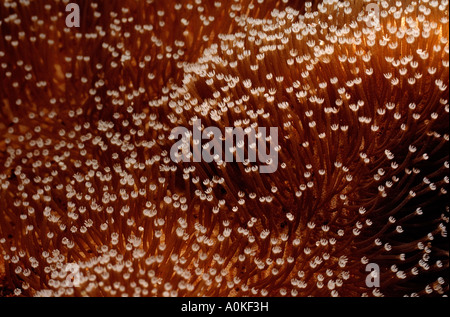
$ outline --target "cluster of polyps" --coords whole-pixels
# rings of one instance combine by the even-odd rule
[[[211,295],[287,296],[432,295],[448,293],[448,246],[446,242],[449,206],[446,200],[448,188],[448,1],[420,1],[405,5],[399,1],[381,1],[379,26],[369,28],[365,22],[365,2],[324,1],[298,10],[268,1],[224,3],[195,0],[176,5],[168,1],[142,2],[95,2],[80,10],[86,14],[77,30],[65,28],[62,3],[2,2],[4,41],[0,42],[1,104],[0,177],[0,247],[5,265],[7,286],[18,295],[190,296]],[[175,162],[170,158],[171,128],[192,126],[196,117],[207,127],[253,128],[276,127],[278,131],[277,171],[263,174],[250,162],[239,162],[233,148],[234,162]],[[366,264],[377,263],[380,269],[380,288],[366,288]],[[77,285],[68,283],[67,264],[78,265]]]

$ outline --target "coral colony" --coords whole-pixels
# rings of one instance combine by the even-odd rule
[[[3,296],[425,296],[441,296],[449,294],[449,246],[447,236],[449,216],[449,4],[448,0],[384,1],[348,1],[326,0],[313,2],[256,0],[118,1],[74,1],[75,5],[66,0],[5,1],[0,4],[1,29],[0,54],[0,291]]]

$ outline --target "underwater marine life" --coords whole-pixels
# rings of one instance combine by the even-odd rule
[[[448,1],[380,1],[379,20],[370,24],[365,1],[290,2],[286,1],[115,1],[80,3],[81,23],[79,28],[65,27],[65,1],[4,2],[0,6],[2,40],[0,44],[1,103],[0,110],[0,244],[3,292],[26,296],[448,296],[449,247],[448,243],[449,85]],[[168,135],[178,125],[192,130],[195,119],[201,119],[202,127],[254,129],[261,127],[278,127],[277,168],[273,173],[259,173],[258,164],[250,161],[174,162],[169,154],[175,141]],[[373,263],[379,267],[379,287],[368,286],[366,266]],[[232,151],[243,145],[237,142]]]

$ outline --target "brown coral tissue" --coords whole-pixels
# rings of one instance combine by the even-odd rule
[[[441,297],[449,294],[449,248],[447,229],[449,218],[449,1],[327,0],[310,2],[283,0],[220,0],[72,1],[80,10],[66,11],[69,0],[3,0],[0,5],[0,296],[46,296],[309,297]],[[171,158],[173,128],[184,127],[191,131],[197,118],[201,120],[200,131],[207,127],[251,129],[277,127],[277,169],[272,173],[262,173],[251,160],[177,162]],[[67,25],[68,14],[79,13],[79,26]]]

